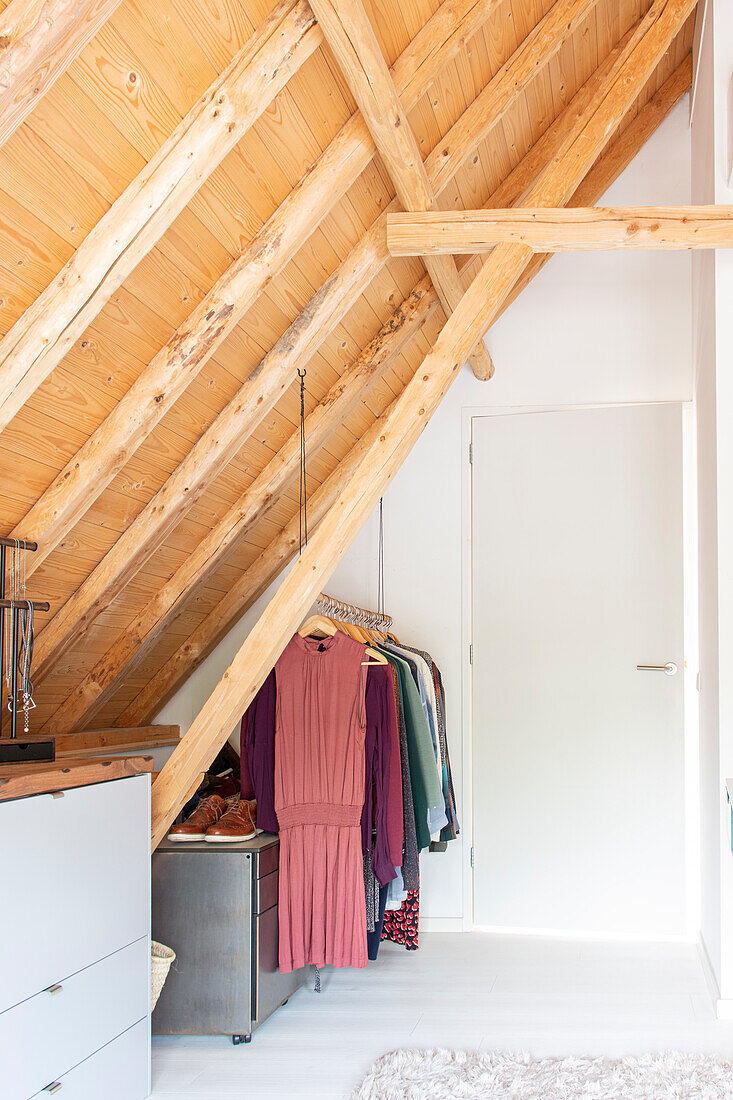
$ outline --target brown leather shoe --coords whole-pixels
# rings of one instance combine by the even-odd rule
[[[255,825],[255,817],[256,801],[240,799],[232,804],[224,815],[219,821],[208,828],[205,838],[206,842],[221,843],[244,841],[252,839],[257,835],[258,831]]]
[[[201,799],[194,812],[181,824],[174,826],[168,834],[168,839],[172,841],[204,841],[207,829],[216,824],[226,812],[228,807],[227,801],[216,794],[212,794]]]

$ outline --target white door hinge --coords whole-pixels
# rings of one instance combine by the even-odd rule
[[[474,847],[472,846],[470,850],[470,865],[472,869],[474,866]]]
[[[471,441],[469,444],[469,463],[472,464],[473,460],[473,445]]]
[[[472,642],[469,646],[469,664],[473,666],[473,647]]]

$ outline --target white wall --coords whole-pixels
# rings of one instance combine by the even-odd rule
[[[695,259],[693,289],[695,384],[698,438],[700,653],[701,824],[702,936],[722,998],[721,1013],[733,1016],[733,857],[731,853],[730,814],[725,795],[725,778],[733,775],[733,473],[733,378],[730,371],[733,358],[733,254],[727,249]],[[693,151],[693,197],[695,202],[733,203],[733,189],[728,182],[731,153],[731,74],[733,70],[733,9],[727,0],[708,0],[692,131]]]
[[[491,331],[487,339],[497,369],[491,383],[478,383],[467,370],[461,374],[385,496],[386,603],[399,637],[429,649],[443,670],[447,696],[449,737],[454,777],[460,802],[463,770],[462,661],[463,653],[461,623],[463,522],[461,493],[462,473],[467,456],[460,442],[464,408],[691,399],[690,261],[686,253],[567,254],[554,258]],[[689,203],[690,163],[686,104],[679,105],[608,194],[607,201],[622,204]],[[465,854],[459,841],[444,854],[426,855],[422,861],[421,914],[436,921],[460,921],[464,912]],[[374,608],[377,597],[377,527],[375,514],[367,523],[326,587],[331,594]],[[254,608],[163,710],[157,720],[188,725],[221,674],[254,619]]]
[[[702,938],[718,983],[721,975],[720,846],[720,792],[718,717],[719,707],[718,638],[717,451],[715,353],[715,252],[693,253],[693,350],[698,482],[698,537],[699,571],[698,579],[700,688],[699,703],[700,769],[700,842],[701,898],[700,926]],[[710,3],[702,43],[691,134],[692,148],[691,181],[693,203],[715,202],[713,112],[713,62],[712,7]]]

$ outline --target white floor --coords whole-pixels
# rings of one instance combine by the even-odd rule
[[[265,1097],[269,1100],[296,1097],[340,1098],[347,1096],[374,1059],[391,1049],[409,1046],[525,1050],[537,1055],[606,1055],[612,1057],[669,1049],[720,1053],[733,1059],[733,1023],[716,1020],[696,946],[685,944],[603,943],[475,934],[423,934],[419,951],[411,954],[391,944],[383,944],[378,962],[363,971],[324,972],[321,995],[303,987],[254,1036],[250,1045],[234,1047],[227,1038],[154,1038],[153,1100],[223,1100],[230,1097]]]

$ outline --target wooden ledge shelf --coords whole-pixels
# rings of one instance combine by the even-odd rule
[[[0,802],[38,794],[47,793],[149,773],[153,771],[153,756],[142,755],[131,757],[61,759],[51,763],[44,762],[31,764],[7,765],[0,767]]]

